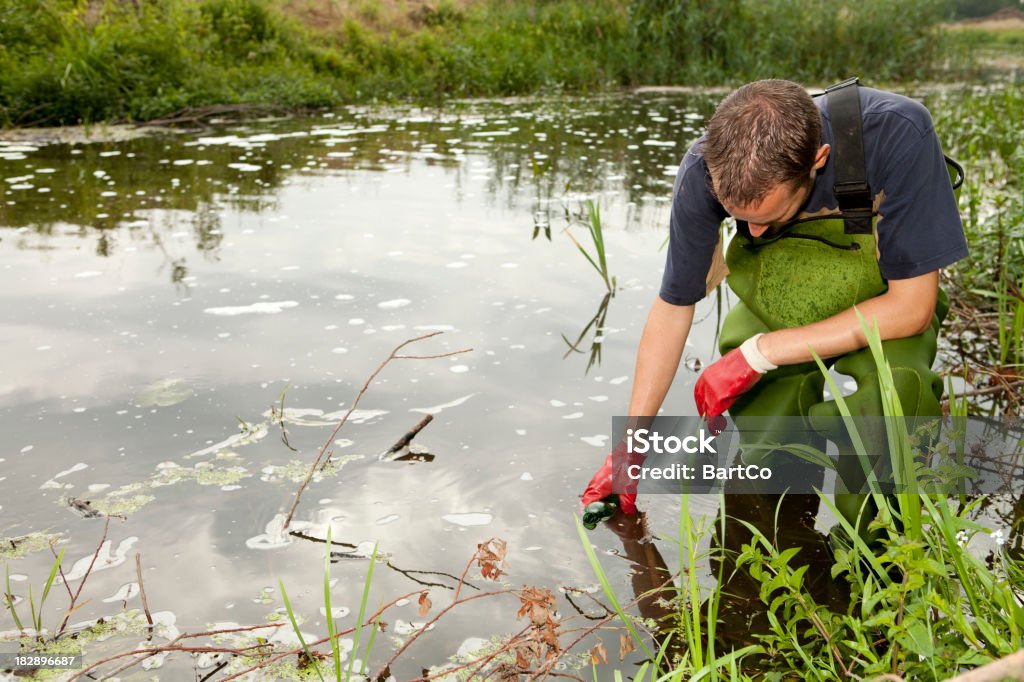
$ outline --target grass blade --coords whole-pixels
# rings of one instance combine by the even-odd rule
[[[316,672],[321,682],[325,682],[323,676],[320,670],[320,666],[307,645],[302,635],[284,586],[283,581],[279,580],[279,584],[286,611],[295,633],[311,665]]]
[[[579,518],[574,515],[578,533],[585,552],[605,595],[609,600],[613,608],[628,629],[634,640],[649,658],[654,657],[639,634],[634,625],[631,618],[624,612],[605,574],[582,525]]]
[[[330,639],[336,680],[340,681],[342,677],[339,642],[336,634],[331,599],[330,577],[331,549],[332,544],[331,535],[331,528],[328,524],[325,543],[326,544],[323,575],[324,599],[328,632]]]

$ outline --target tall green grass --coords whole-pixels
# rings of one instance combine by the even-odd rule
[[[829,2],[825,0],[726,0],[714,3],[666,0],[480,0],[458,8],[445,2],[430,10],[409,7],[410,30],[391,30],[349,17],[327,26],[303,24],[269,0],[149,0],[137,3],[70,0],[6,0],[0,8],[0,122],[4,125],[62,124],[108,120],[150,120],[185,108],[216,104],[271,104],[292,107],[320,107],[355,101],[519,94],[554,90],[589,91],[636,84],[723,84],[771,76],[823,83],[858,73],[881,79],[917,78],[934,71],[943,41],[936,39],[937,22],[942,18],[940,0]]]
[[[1001,375],[1011,383],[1024,377],[1024,170],[1024,155],[1020,142],[1024,129],[1024,91],[1012,85],[942,92],[928,100],[945,149],[966,167],[966,179],[960,195],[960,206],[971,256],[950,268],[951,292],[961,305],[954,308],[951,336],[961,347],[970,370]],[[1013,402],[997,401],[986,410],[1014,409]],[[966,331],[978,339],[972,343],[964,340]]]

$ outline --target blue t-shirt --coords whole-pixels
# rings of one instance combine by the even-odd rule
[[[879,216],[877,231],[880,272],[886,280],[912,278],[947,266],[967,256],[965,235],[944,158],[929,112],[923,105],[907,97],[860,86],[863,134],[868,180]],[[729,215],[710,191],[710,180],[701,148],[703,136],[693,144],[680,165],[674,185],[668,253],[659,297],[673,305],[690,305],[702,299],[706,293],[706,279],[719,237],[719,225]],[[834,195],[835,176],[833,134],[825,96],[814,98],[822,114],[822,143],[833,147],[825,166],[818,173],[811,193],[796,219],[838,211],[838,202]]]

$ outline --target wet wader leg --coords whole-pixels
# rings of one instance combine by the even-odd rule
[[[778,442],[778,433],[793,433],[794,417],[806,416],[811,406],[821,401],[824,380],[815,363],[803,363],[798,365],[784,366],[768,373],[749,391],[738,398],[729,411],[739,434],[742,460],[744,464],[801,467],[804,463],[788,453],[771,452],[750,448],[763,444],[762,439]],[[730,311],[722,327],[720,350],[723,355],[755,334],[770,330],[743,302],[739,302]],[[808,430],[800,429],[803,444],[824,449],[825,441]]]
[[[893,381],[910,433],[919,425],[942,414],[939,403],[943,390],[941,377],[931,369],[936,353],[937,334],[948,309],[948,297],[940,290],[931,328],[916,336],[884,341],[882,348],[892,371]],[[844,482],[847,490],[862,490],[866,479],[863,468],[841,419],[837,402],[831,400],[810,406],[809,419],[811,426],[835,443],[840,454],[837,471],[836,505],[846,520],[856,527],[863,538],[867,536],[867,526],[878,510],[868,494],[839,492]],[[884,413],[876,364],[869,348],[865,348],[842,357],[835,364],[836,372],[853,377],[857,387],[854,393],[844,398],[853,417],[879,417]],[[888,453],[885,419],[865,419],[858,422],[861,439],[868,453]],[[887,470],[886,462],[873,461],[870,466],[878,472],[878,464]],[[860,518],[860,525],[856,526],[862,505],[865,513]]]

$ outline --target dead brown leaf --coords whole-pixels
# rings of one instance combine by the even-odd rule
[[[422,592],[419,597],[418,603],[419,605],[419,616],[422,617],[426,615],[429,611],[432,606],[432,603],[429,597],[427,592]]]
[[[506,566],[505,559],[507,548],[507,542],[499,538],[492,538],[478,545],[475,557],[480,568],[482,577],[489,580],[497,580],[503,573],[502,569]]]
[[[597,644],[591,649],[591,661],[593,664],[604,663],[608,662],[606,649],[602,641],[599,640]]]
[[[635,644],[631,636],[624,633],[620,633],[620,649],[619,654],[620,662],[623,661],[628,654],[636,650]]]

